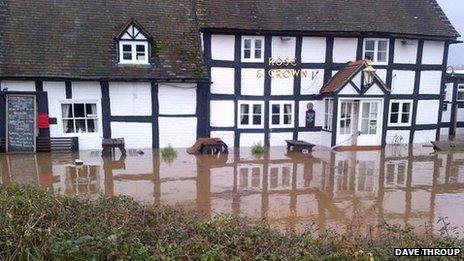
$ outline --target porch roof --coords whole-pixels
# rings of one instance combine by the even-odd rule
[[[337,93],[341,91],[345,86],[352,86],[357,93],[361,95],[365,94],[371,87],[376,86],[380,88],[383,93],[388,93],[392,90],[384,83],[376,73],[373,74],[372,82],[366,83],[363,78],[358,75],[364,73],[361,71],[371,65],[365,60],[359,60],[357,61],[348,62],[346,66],[337,72],[320,90],[320,94],[328,94]]]
[[[350,62],[342,69],[335,74],[322,88],[320,92],[322,94],[324,94],[336,92],[345,86],[352,77],[361,69],[366,65],[366,61],[362,60],[357,60],[359,61]]]

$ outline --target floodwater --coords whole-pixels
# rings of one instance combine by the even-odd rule
[[[320,228],[339,227],[350,225],[377,225],[385,221],[392,224],[410,225],[423,230],[433,230],[436,234],[443,224],[439,221],[444,218],[462,234],[464,225],[464,153],[434,153],[431,147],[387,146],[383,151],[333,152],[317,146],[311,154],[287,154],[284,148],[277,147],[260,157],[252,156],[248,147],[233,151],[226,156],[195,156],[186,154],[184,150],[179,150],[175,159],[168,160],[160,157],[158,150],[144,150],[142,155],[130,149],[126,158],[114,157],[102,158],[99,151],[82,151],[77,153],[0,155],[0,183],[38,184],[60,194],[93,198],[101,194],[112,195],[126,195],[146,204],[158,203],[193,208],[206,215],[235,214],[269,222],[274,227],[281,229],[302,229],[315,226]],[[77,167],[74,163],[75,158],[83,160],[84,165]]]

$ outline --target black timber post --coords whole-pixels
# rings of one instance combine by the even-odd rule
[[[47,92],[43,92],[43,82],[39,80],[38,79],[35,83],[36,95],[38,103],[38,113],[41,114],[49,114],[48,101],[48,97]],[[50,130],[51,129],[48,128],[44,129],[39,129],[38,137],[50,137]]]
[[[152,127],[152,148],[159,148],[159,120],[158,122],[159,116],[159,111],[158,90],[158,83],[155,81],[151,81],[151,101],[152,115],[151,119]],[[198,108],[198,103],[197,106]]]
[[[208,114],[209,110],[208,109],[207,93],[209,92],[209,88],[210,84],[206,83],[198,83],[197,85],[196,94],[197,104],[196,108],[197,126],[197,138],[204,137],[209,137],[208,124],[209,126]]]
[[[109,86],[109,82],[107,81],[102,81],[100,82],[101,88],[101,93],[102,99],[101,97],[102,116],[102,120],[103,138],[111,138],[111,111],[110,107]]]

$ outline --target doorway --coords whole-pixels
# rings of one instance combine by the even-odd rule
[[[381,146],[382,121],[383,103],[382,99],[340,99],[338,111],[337,142],[336,141],[337,146]]]

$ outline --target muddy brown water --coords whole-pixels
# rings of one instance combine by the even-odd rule
[[[193,208],[206,215],[231,214],[266,220],[275,228],[300,230],[310,226],[323,228],[353,225],[376,225],[385,221],[392,224],[411,225],[420,230],[438,233],[444,222],[439,221],[443,218],[462,235],[464,224],[464,153],[434,153],[430,147],[388,146],[382,151],[334,152],[318,147],[310,155],[298,154],[287,154],[285,148],[275,147],[261,157],[252,156],[249,148],[238,149],[225,156],[191,156],[179,149],[176,158],[169,160],[161,158],[158,150],[143,150],[143,156],[131,149],[124,159],[118,154],[114,157],[102,158],[99,151],[82,151],[77,153],[0,155],[0,183],[37,184],[48,188],[56,193],[93,198],[101,194],[112,195],[126,195],[146,204],[158,203]],[[81,159],[84,163],[81,167],[74,164],[74,159]]]

